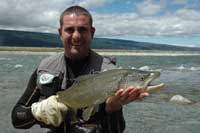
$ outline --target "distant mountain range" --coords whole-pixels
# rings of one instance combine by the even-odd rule
[[[0,28],[0,46],[6,46],[13,47],[11,46],[28,47],[62,47],[62,45],[59,36],[56,34],[49,33],[29,32],[25,31],[5,30],[1,30]],[[159,44],[143,42],[132,41],[124,40],[113,39],[101,38],[94,38],[93,42],[92,43],[92,48],[95,49],[113,49],[132,50],[160,50],[189,51],[200,51],[200,48],[196,47],[186,47],[178,46],[163,44]]]

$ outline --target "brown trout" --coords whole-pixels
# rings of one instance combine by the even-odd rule
[[[121,88],[125,88],[131,86],[136,86],[141,87],[141,92],[145,92],[146,91],[150,93],[152,93],[164,87],[164,83],[161,83],[157,85],[151,86],[149,85],[152,81],[160,76],[160,72],[156,71],[145,71],[133,69],[112,69],[114,70],[110,70],[103,72],[92,74],[85,75],[81,76],[76,80],[75,81],[71,87],[66,90],[58,92],[57,95],[58,95],[57,100],[72,109],[77,109],[81,108],[90,107],[103,103],[108,97],[113,95],[117,90]]]

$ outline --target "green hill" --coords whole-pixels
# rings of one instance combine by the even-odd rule
[[[29,32],[25,31],[5,30],[0,30],[0,46],[6,46],[11,47],[13,46],[18,47],[16,46],[23,47],[62,47],[62,45],[59,36],[56,34],[49,33]],[[170,45],[162,44],[156,44],[152,43],[140,42],[124,40],[113,39],[99,38],[94,38],[93,42],[92,43],[92,48],[97,49],[114,49],[133,50],[165,50],[184,51],[192,51],[192,50],[196,51],[200,51],[200,48],[183,47]]]

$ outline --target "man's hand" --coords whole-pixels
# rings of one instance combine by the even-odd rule
[[[134,101],[137,100],[144,98],[144,97],[149,95],[149,93],[147,92],[142,92],[141,94],[140,88],[132,86],[130,86],[130,87],[122,89],[120,89],[116,92],[114,96],[109,97],[106,101],[106,111],[109,112],[113,112],[118,110],[124,105]]]
[[[56,127],[60,125],[62,123],[63,119],[65,116],[68,110],[68,108],[63,104],[58,102],[56,98],[56,95],[55,95],[48,97],[48,98],[38,102],[32,104],[31,109],[33,116],[39,121],[44,123],[48,125],[52,125]]]

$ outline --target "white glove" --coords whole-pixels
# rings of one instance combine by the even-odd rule
[[[62,122],[65,117],[66,114],[68,110],[68,107],[62,103],[58,102],[56,98],[58,96],[54,95],[49,97],[48,98],[43,100],[39,102],[33,103],[31,107],[31,110],[33,115],[37,120],[42,122],[48,125],[52,125],[56,127],[58,127]]]

